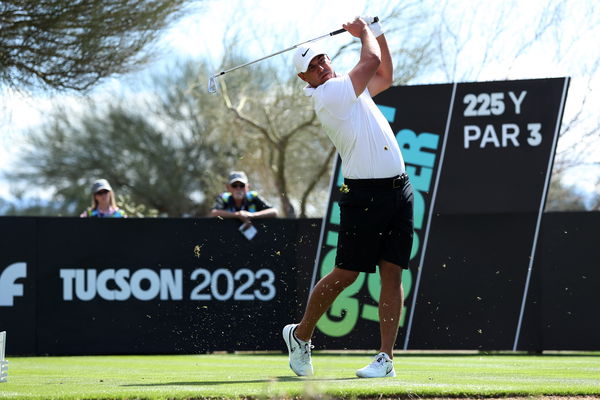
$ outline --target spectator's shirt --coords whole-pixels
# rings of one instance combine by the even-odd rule
[[[118,209],[115,209],[111,208],[108,213],[103,213],[98,210],[99,209],[94,209],[88,208],[85,216],[91,218],[122,218],[126,217],[125,213],[121,210],[117,208]]]
[[[213,209],[223,210],[233,212],[244,210],[250,212],[255,212],[267,209],[272,208],[264,199],[260,197],[256,191],[248,191],[239,208],[236,205],[232,193],[228,192],[221,193],[216,199]]]

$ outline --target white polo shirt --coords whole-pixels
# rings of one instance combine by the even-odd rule
[[[316,88],[306,87],[305,94],[313,97],[315,110],[320,121],[325,128],[328,135],[342,158],[342,173],[345,178],[356,179],[389,178],[405,172],[405,164],[395,137],[388,122],[372,99],[367,88],[357,99],[349,74],[330,79]]]

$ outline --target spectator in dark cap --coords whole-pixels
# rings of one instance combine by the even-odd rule
[[[247,176],[243,171],[232,171],[229,176],[226,186],[227,191],[222,193],[217,197],[211,213],[212,217],[237,218],[244,223],[251,223],[251,219],[258,218],[277,217],[277,210],[270,205],[255,191],[251,191]]]
[[[121,218],[126,217],[125,213],[117,207],[114,193],[109,183],[106,179],[99,179],[94,182],[92,186],[92,206],[82,213],[79,217],[100,218]]]

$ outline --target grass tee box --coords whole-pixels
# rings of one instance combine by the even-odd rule
[[[308,397],[323,394],[336,398],[379,397],[490,397],[555,395],[562,396],[586,395],[600,396],[600,353],[569,355],[460,355],[400,354],[395,357],[397,378],[359,379],[354,374],[355,370],[371,360],[368,354],[325,354],[317,352],[313,358],[316,376],[309,378],[296,377],[289,369],[287,355],[279,354],[258,355],[224,354],[177,356],[124,356],[11,358],[11,381],[0,385],[0,398],[23,399],[165,399],[219,398],[223,399],[291,397],[297,396]]]

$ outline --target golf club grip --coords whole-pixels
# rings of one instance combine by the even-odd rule
[[[346,32],[346,30],[342,28],[340,29],[339,29],[330,33],[329,35],[332,36],[345,32]]]
[[[329,35],[332,36],[345,32],[346,30],[342,28],[342,29],[337,30],[330,33]],[[379,21],[379,19],[376,15],[376,17],[374,17],[372,22],[368,24],[370,24],[375,23]]]

